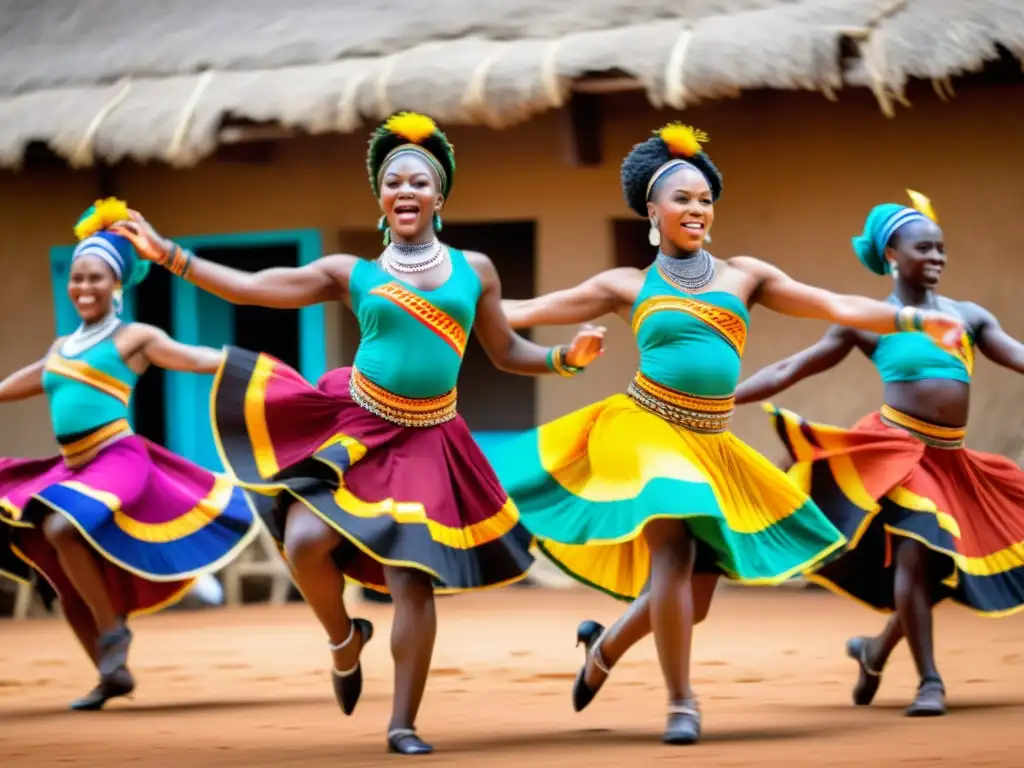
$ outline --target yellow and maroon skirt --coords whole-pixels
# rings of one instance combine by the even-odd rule
[[[965,429],[952,429],[923,422],[887,406],[861,419],[851,430],[808,422],[789,411],[766,405],[794,462],[788,472],[850,541],[842,555],[815,568],[807,577],[823,586],[885,612],[894,610],[894,545],[899,538],[917,540],[937,554],[943,569],[935,575],[933,599],[949,598],[987,616],[1003,616],[1024,608],[1024,471],[1007,458],[964,448]]]
[[[295,501],[303,504],[343,537],[343,542],[335,552],[335,561],[350,580],[386,593],[383,566],[410,568],[431,574],[437,592],[453,592],[505,585],[524,578],[533,561],[530,534],[520,525],[518,510],[506,494],[463,419],[456,412],[456,391],[423,401],[401,397],[380,388],[352,367],[329,371],[315,387],[294,370],[273,357],[231,347],[216,376],[211,399],[214,432],[223,463],[242,486],[253,492],[259,514],[279,544],[283,544],[287,511]]]

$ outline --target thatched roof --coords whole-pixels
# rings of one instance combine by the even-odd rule
[[[189,165],[214,151],[225,119],[278,123],[308,132],[349,131],[400,108],[428,112],[445,124],[483,124],[500,128],[562,105],[579,79],[612,72],[641,84],[652,104],[677,108],[755,88],[816,90],[830,95],[845,84],[872,87],[885,110],[910,78],[942,79],[978,68],[997,55],[997,44],[1024,56],[1024,2],[1020,0],[642,0],[334,0],[175,0],[165,3],[134,0],[5,0],[0,26],[0,166],[17,167],[28,144],[42,141],[77,166],[133,158]],[[839,50],[844,40],[855,40],[862,56],[852,71],[844,71]]]

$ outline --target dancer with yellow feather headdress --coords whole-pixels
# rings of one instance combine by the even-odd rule
[[[8,528],[0,537],[0,563],[8,575],[27,577],[33,570],[48,580],[60,598],[64,615],[99,672],[99,685],[71,706],[78,710],[99,710],[110,699],[131,694],[135,684],[127,663],[132,636],[126,619],[166,607],[187,593],[196,578],[219,570],[246,547],[259,527],[246,493],[227,478],[209,472],[133,433],[127,411],[139,376],[151,365],[173,370],[213,374],[223,360],[220,350],[180,344],[155,326],[122,322],[123,294],[145,279],[151,264],[139,258],[130,241],[112,231],[114,225],[130,216],[124,202],[112,198],[96,202],[73,228],[79,241],[73,252],[67,292],[82,322],[75,332],[54,342],[47,356],[0,381],[0,402],[18,401],[45,393],[60,454],[46,459],[0,459],[0,526]],[[11,553],[23,562],[23,569],[13,569]]]
[[[578,323],[615,313],[631,324],[640,352],[640,367],[627,391],[563,417],[503,446],[493,458],[498,474],[544,552],[572,576],[611,595],[636,602],[609,631],[592,620],[579,625],[578,641],[587,647],[586,660],[572,691],[577,711],[590,703],[615,661],[652,628],[671,701],[664,742],[684,745],[698,741],[702,720],[688,677],[692,625],[704,618],[719,574],[749,584],[778,584],[842,547],[845,538],[786,475],[728,431],[753,303],[787,315],[823,319],[879,333],[897,330],[902,313],[893,305],[861,297],[840,295],[797,282],[773,266],[747,256],[718,261],[705,249],[723,179],[701,146],[708,137],[687,126],[672,123],[632,149],[622,165],[621,180],[628,207],[650,221],[650,242],[660,250],[648,269],[616,269],[596,275],[577,286],[529,300],[504,303],[512,327]],[[932,337],[949,343],[963,331],[959,321],[935,311],[915,310],[912,318]]]
[[[909,189],[913,207],[890,203],[877,206],[869,213],[862,234],[852,239],[855,252],[863,264],[878,275],[891,275],[895,286],[887,301],[898,311],[902,330],[920,331],[919,311],[939,310],[962,318],[967,330],[957,348],[943,348],[921,332],[877,334],[834,327],[814,346],[754,374],[737,389],[737,403],[768,399],[805,378],[836,366],[853,348],[859,348],[877,368],[884,385],[884,405],[849,429],[806,422],[793,412],[767,405],[777,430],[795,462],[788,472],[850,540],[848,553],[808,574],[816,582],[880,611],[893,614],[880,636],[851,638],[846,649],[860,669],[852,697],[857,705],[870,705],[879,687],[883,667],[899,641],[906,637],[921,681],[907,714],[915,717],[945,714],[945,688],[934,660],[931,608],[946,597],[988,616],[1004,616],[1024,607],[1024,473],[1013,461],[964,448],[975,348],[999,365],[1024,373],[1024,345],[1006,334],[991,313],[976,304],[947,299],[936,292],[946,260],[944,236],[929,200]]]
[[[436,632],[433,594],[500,586],[523,578],[532,562],[529,533],[519,524],[518,514],[456,409],[456,384],[471,328],[496,366],[512,373],[576,375],[602,350],[603,329],[584,329],[567,346],[541,347],[513,333],[501,312],[499,276],[487,256],[447,247],[438,238],[442,208],[454,186],[455,158],[451,143],[428,116],[405,112],[391,117],[373,133],[366,158],[371,188],[381,207],[385,250],[375,262],[348,255],[330,255],[306,267],[245,273],[199,258],[162,238],[140,217],[118,230],[133,241],[143,256],[230,302],[293,309],[328,301],[343,301],[356,313],[362,336],[352,367],[329,372],[315,387],[278,359],[231,348],[214,384],[215,428],[224,461],[244,486],[262,496],[261,516],[283,548],[297,584],[329,636],[335,696],[345,714],[352,714],[363,688],[359,655],[373,633],[366,619],[350,619],[342,599],[344,576],[392,595],[396,608],[391,648],[395,663],[395,697],[386,746],[393,752],[418,755],[433,750],[415,733],[415,720],[424,690]]]

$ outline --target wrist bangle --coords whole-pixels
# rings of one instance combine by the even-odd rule
[[[547,357],[547,367],[553,372],[567,378],[574,376],[583,371],[584,369],[580,367],[570,365],[565,362],[565,355],[567,354],[568,348],[564,345],[559,345],[550,348]]]
[[[182,249],[178,244],[173,244],[173,251],[165,267],[173,274],[180,277],[186,278],[194,257],[190,250]]]
[[[895,322],[897,331],[902,332],[923,331],[923,313],[915,307],[901,307],[896,314]]]

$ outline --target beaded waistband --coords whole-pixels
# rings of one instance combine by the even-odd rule
[[[90,461],[104,448],[120,439],[134,434],[129,423],[126,419],[119,419],[103,426],[81,437],[76,437],[67,442],[63,442],[58,438],[61,453],[67,466],[72,467],[84,465]]]
[[[664,386],[650,379],[638,372],[627,389],[627,395],[638,405],[671,423],[695,432],[710,433],[719,433],[727,430],[735,407],[735,397],[711,398],[697,396],[681,392]]]
[[[407,397],[395,394],[373,383],[353,367],[349,385],[350,396],[359,406],[385,420],[404,427],[425,427],[434,426],[451,420],[456,417],[457,392],[455,388],[439,396],[423,399]]]
[[[965,447],[966,427],[953,428],[936,425],[917,419],[885,404],[880,410],[881,419],[887,424],[903,429],[922,442],[931,447],[949,450],[955,450]]]

